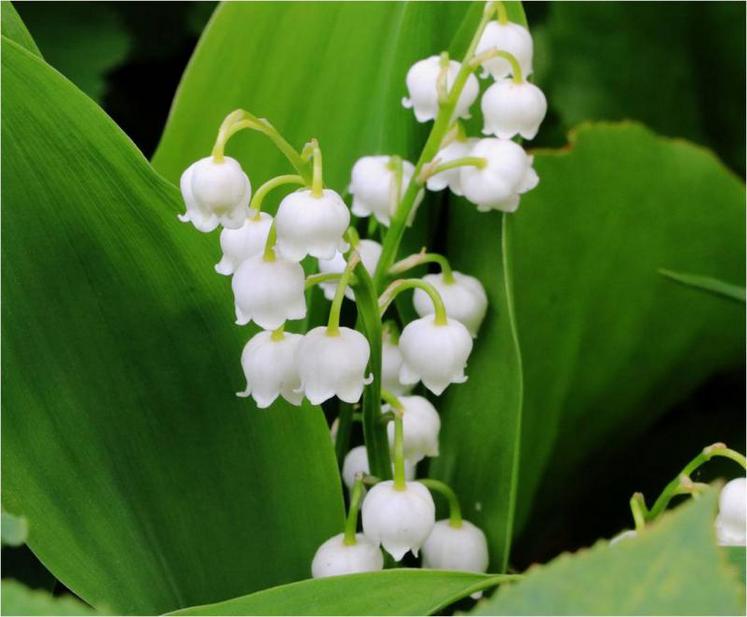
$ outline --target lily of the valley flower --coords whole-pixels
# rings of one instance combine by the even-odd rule
[[[249,215],[249,203],[251,196],[251,183],[238,162],[233,158],[225,157],[219,162],[211,156],[199,160],[189,166],[181,176],[180,187],[186,206],[186,213],[178,216],[180,221],[192,223],[199,231],[210,232],[219,225],[232,229],[238,229],[244,224]]]
[[[249,340],[242,353],[241,362],[247,382],[246,390],[236,395],[243,397],[251,395],[259,408],[266,408],[280,396],[292,404],[300,406],[303,396],[298,390],[300,382],[295,362],[295,357],[302,335],[290,333],[261,331]]]
[[[232,275],[241,263],[250,257],[260,254],[264,248],[272,222],[272,217],[265,213],[261,212],[258,217],[250,216],[240,228],[236,229],[224,228],[220,235],[220,244],[223,254],[220,261],[214,268],[219,274]]]
[[[337,251],[345,251],[349,247],[342,238],[350,222],[350,213],[342,198],[334,191],[325,188],[319,196],[315,196],[312,190],[302,190],[291,193],[284,198],[280,204],[276,216],[277,246],[282,256],[295,261],[299,261],[308,255],[322,259],[332,259]]]
[[[533,189],[540,180],[532,167],[533,159],[517,144],[511,141],[494,138],[486,138],[479,141],[473,148],[471,156],[484,158],[487,164],[483,167],[465,166],[460,169],[460,182],[466,198],[477,205],[478,211],[500,210],[506,212],[513,212],[518,208],[521,194]]]
[[[403,364],[400,371],[400,382],[407,384],[414,384],[421,380],[426,387],[436,395],[440,395],[450,383],[463,383],[467,378],[463,372],[473,345],[472,337],[466,327],[455,319],[449,319],[443,324],[437,322],[435,316],[428,316],[410,322],[404,329],[400,337],[399,345],[403,358]]]
[[[416,62],[409,70],[406,77],[406,84],[410,98],[404,98],[402,102],[405,108],[412,108],[418,122],[426,122],[434,119],[438,113],[440,106],[439,100],[438,81],[444,65],[441,57],[436,55]],[[479,84],[476,77],[470,74],[457,102],[453,119],[461,117],[469,117],[469,109],[476,99],[479,93]],[[450,90],[461,68],[461,63],[451,60],[446,67],[446,91]]]
[[[318,549],[313,559],[311,568],[313,578],[318,578],[356,573],[382,570],[384,562],[382,553],[377,543],[372,542],[362,532],[355,535],[356,540],[354,544],[346,544],[344,540],[345,534],[341,533],[324,542]]]
[[[368,239],[364,239],[359,241],[355,248],[359,255],[363,265],[368,272],[373,275],[377,266],[382,250],[382,246],[378,242]],[[318,259],[319,273],[342,273],[345,269],[346,265],[346,261],[343,255],[338,251],[332,259],[326,260]],[[320,284],[326,298],[331,301],[335,294],[337,282],[324,282]],[[345,296],[353,301],[355,297],[353,290],[349,287],[345,290]]]
[[[352,213],[360,217],[367,217],[373,215],[381,225],[388,226],[397,204],[396,193],[403,195],[414,172],[414,165],[407,161],[402,161],[402,172],[400,186],[396,187],[396,172],[393,157],[383,155],[361,157],[353,166],[349,191],[353,197],[352,204]]]
[[[483,134],[492,134],[501,139],[509,139],[518,134],[526,139],[534,139],[547,112],[547,101],[541,90],[533,84],[528,82],[516,83],[511,79],[506,78],[498,81],[489,87],[485,92],[481,101],[481,107],[484,119]]]
[[[441,423],[439,415],[435,408],[426,398],[419,396],[399,396],[398,400],[402,407],[403,435],[403,443],[405,460],[416,463],[426,457],[436,457],[439,453],[439,435]],[[394,436],[395,430],[394,423],[390,422],[387,427],[390,448],[394,448]],[[381,411],[386,412],[392,408],[386,404]]]
[[[479,41],[475,51],[476,55],[494,49],[505,51],[510,53],[517,59],[524,77],[528,77],[532,73],[533,47],[532,37],[526,28],[518,24],[510,22],[502,23],[495,21],[491,21],[487,25]],[[486,72],[491,74],[494,79],[501,79],[512,74],[512,68],[510,62],[503,57],[494,57],[485,61],[482,65]]]
[[[455,168],[439,172],[431,176],[427,179],[426,186],[430,191],[438,191],[448,187],[453,194],[460,196],[464,195],[461,186],[459,168]],[[456,139],[440,150],[436,156],[440,165],[453,160],[463,158],[471,155],[471,151],[474,146],[479,140],[476,138],[468,138],[464,140]]]
[[[719,511],[716,521],[716,530],[718,543],[723,546],[745,546],[746,542],[747,484],[747,478],[742,477],[730,481],[722,489],[719,500]]]
[[[366,377],[365,373],[370,354],[370,347],[368,341],[361,333],[349,328],[340,327],[332,333],[327,326],[320,326],[309,331],[300,343],[297,354],[297,365],[301,382],[301,388],[311,403],[317,405],[335,396],[348,403],[355,403],[360,399],[364,386],[371,382],[372,376]]]
[[[363,532],[371,541],[382,544],[384,548],[396,561],[400,561],[407,551],[411,551],[416,557],[419,550],[428,537],[435,523],[435,505],[428,488],[417,482],[407,482],[402,490],[395,489],[393,481],[382,481],[372,487],[365,497],[362,507],[362,520]]]
[[[477,278],[457,272],[453,272],[449,275],[444,273],[424,275],[423,280],[435,287],[441,296],[448,316],[460,322],[466,326],[473,338],[477,336],[478,331],[487,311],[488,299],[484,288]],[[413,296],[414,307],[419,316],[424,317],[434,313],[433,305],[427,294],[421,289],[416,289]]]
[[[462,519],[459,526],[455,526],[446,518],[436,522],[422,549],[423,557],[423,567],[436,569],[478,572],[486,572],[489,564],[489,558],[487,542],[485,535],[480,529],[468,521]]]
[[[361,445],[353,448],[350,450],[343,461],[342,474],[343,481],[348,489],[352,489],[357,475],[360,474],[367,475],[370,473],[369,468],[367,451],[365,446]],[[416,462],[405,460],[405,476],[407,480],[414,480],[416,473]]]
[[[281,326],[286,320],[301,319],[306,316],[306,306],[304,293],[305,283],[304,271],[300,264],[277,256],[269,261],[261,253],[244,261],[238,268],[232,278],[232,286],[235,300],[236,322],[239,326],[253,321],[265,330],[274,330]]]

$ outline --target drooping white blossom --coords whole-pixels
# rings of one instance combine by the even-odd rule
[[[251,215],[239,229],[224,228],[220,235],[220,244],[223,255],[220,261],[215,267],[216,272],[225,275],[232,275],[241,263],[247,259],[263,252],[272,221],[272,217],[262,211],[257,218]]]
[[[497,21],[491,21],[487,25],[476,47],[476,56],[494,48],[495,49],[508,52],[516,58],[521,69],[524,80],[533,72],[533,43],[532,38],[528,30],[519,24],[510,22],[502,24]],[[496,80],[512,75],[512,68],[510,62],[504,58],[494,57],[484,62],[482,66]]]
[[[367,239],[362,239],[355,248],[360,258],[363,265],[368,272],[373,275],[378,264],[382,249],[382,245],[375,241]],[[319,273],[343,273],[347,263],[343,255],[338,251],[332,259],[326,260],[318,259]],[[337,286],[337,281],[322,282],[320,285],[326,298],[331,301],[334,297]],[[349,286],[345,292],[345,296],[354,301],[354,292]]]
[[[235,300],[236,322],[239,326],[253,321],[265,330],[275,330],[287,320],[302,319],[306,314],[306,306],[304,293],[305,277],[303,269],[299,263],[276,256],[274,260],[267,260],[260,254],[245,260],[238,268],[232,278],[232,286]]]
[[[366,156],[358,159],[352,170],[349,191],[353,197],[352,204],[352,213],[360,217],[367,217],[373,215],[381,225],[388,226],[397,204],[396,195],[397,191],[395,170],[390,156],[383,155],[379,156]],[[404,194],[414,172],[414,165],[407,161],[402,161],[402,177],[399,189],[400,198]]]
[[[303,335],[291,333],[274,334],[268,331],[262,331],[251,338],[245,346],[241,358],[241,362],[247,382],[246,389],[236,395],[243,397],[252,396],[259,408],[265,408],[272,404],[279,395],[295,406],[300,404],[304,395],[298,391],[300,382],[294,357]]]
[[[334,190],[324,189],[321,196],[314,196],[311,190],[305,189],[288,194],[280,203],[275,219],[277,234],[277,246],[281,254],[289,260],[300,261],[307,255],[323,259],[332,259],[337,251],[345,252],[349,245],[343,240],[343,236],[350,222],[350,212],[341,197]]]
[[[381,543],[383,547],[396,561],[400,561],[406,552],[410,551],[416,556],[429,535],[435,523],[435,505],[428,489],[418,482],[406,482],[404,489],[400,490],[394,487],[393,481],[382,481],[372,487],[366,495],[361,509],[363,533],[375,543]]]
[[[296,358],[302,390],[311,403],[317,405],[335,396],[348,403],[355,403],[360,399],[365,385],[371,382],[372,377],[365,374],[370,354],[370,347],[368,341],[360,332],[346,327],[340,327],[337,332],[331,334],[326,326],[320,326],[309,331],[300,342]]]
[[[489,564],[489,557],[486,537],[483,531],[467,520],[462,520],[461,525],[457,527],[452,526],[449,520],[441,520],[436,522],[430,534],[422,548],[423,560],[423,567],[436,569],[477,572],[486,572]]]
[[[473,148],[471,156],[485,158],[487,165],[482,168],[468,166],[460,168],[460,182],[466,198],[477,205],[478,211],[500,210],[506,212],[513,212],[519,207],[520,195],[536,187],[540,180],[532,166],[533,160],[520,146],[512,141],[493,138],[486,138],[480,140]]]
[[[442,61],[439,55],[435,55],[417,62],[409,69],[406,78],[406,84],[410,98],[403,98],[402,103],[405,108],[412,108],[417,121],[422,123],[435,119],[440,107],[437,84],[442,70]],[[479,94],[479,83],[474,75],[470,74],[464,86],[456,105],[452,119],[469,117],[469,110]],[[462,65],[458,62],[450,60],[446,69],[446,87],[448,92],[453,85]]]
[[[719,511],[716,521],[716,531],[719,544],[723,546],[745,546],[747,531],[746,527],[747,501],[747,478],[741,477],[730,481],[722,488],[719,500]]]
[[[451,192],[459,196],[463,196],[460,180],[460,168],[455,168],[448,170],[442,171],[429,177],[426,182],[427,189],[433,191],[439,191],[448,187]],[[470,156],[472,148],[479,140],[476,138],[468,138],[463,140],[456,139],[452,141],[439,151],[435,158],[438,160],[438,164],[443,164],[464,157]]]
[[[237,161],[230,157],[224,157],[221,161],[217,161],[211,156],[199,160],[188,167],[182,175],[180,181],[180,189],[186,205],[186,213],[178,216],[180,221],[192,223],[199,231],[210,232],[220,225],[227,228],[238,229],[244,224],[249,215],[249,203],[251,196],[251,183]]]
[[[407,384],[413,384],[421,381],[433,394],[440,395],[450,383],[463,383],[467,378],[463,372],[473,345],[472,337],[466,327],[455,319],[448,319],[446,324],[437,324],[434,316],[428,316],[410,322],[403,330],[399,343],[403,358],[403,362],[400,372],[400,382]]]
[[[481,100],[481,107],[484,119],[483,134],[491,134],[502,139],[510,139],[517,135],[529,140],[534,139],[547,112],[547,101],[545,96],[539,88],[530,82],[515,83],[511,78],[507,78],[497,81],[486,90]]]
[[[436,288],[442,299],[449,317],[455,319],[466,326],[473,338],[477,336],[478,331],[487,311],[488,299],[484,288],[477,278],[454,271],[453,276],[453,281],[447,281],[444,273],[424,275],[423,280]],[[426,292],[419,288],[414,291],[413,300],[414,307],[419,316],[423,317],[434,313],[433,304]]]
[[[326,541],[318,548],[312,561],[312,577],[316,578],[382,570],[384,564],[383,555],[378,545],[361,533],[357,533],[355,544],[344,544],[344,534],[339,534]]]
[[[343,481],[347,488],[352,490],[357,474],[370,475],[367,451],[365,445],[355,447],[350,450],[343,461],[342,474]],[[405,460],[405,478],[408,480],[414,480],[416,473],[416,462]]]
[[[421,396],[401,396],[397,398],[402,405],[403,437],[404,460],[417,462],[426,457],[436,457],[439,453],[439,435],[441,424],[439,415],[434,406],[425,398]],[[387,428],[390,448],[394,448],[394,422],[389,422]],[[386,405],[382,407],[382,412],[391,411],[391,406]]]
[[[415,384],[403,384],[400,380],[399,376],[402,364],[402,355],[398,343],[395,343],[390,336],[385,334],[382,341],[382,387],[393,394],[400,395],[409,393],[413,388]]]

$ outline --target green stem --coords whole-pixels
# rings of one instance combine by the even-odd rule
[[[453,284],[455,280],[452,269],[446,257],[437,253],[428,253],[422,252],[410,256],[393,264],[388,273],[395,276],[403,273],[415,267],[428,263],[437,263],[441,269],[443,279],[446,284]]]
[[[323,192],[323,174],[322,153],[317,141],[313,139],[313,175],[311,192],[314,197],[318,198],[322,196]]]
[[[264,249],[263,256],[263,260],[270,262],[275,261],[276,257],[274,247],[277,239],[276,220],[277,219],[273,219],[269,230]]]
[[[444,325],[448,323],[447,313],[442,299],[438,291],[430,284],[420,279],[400,279],[392,283],[382,294],[379,300],[379,308],[382,315],[397,295],[402,292],[410,289],[417,288],[421,289],[429,295],[434,307],[434,320],[437,325]]]
[[[512,68],[512,73],[514,84],[521,84],[524,82],[522,69],[516,57],[509,52],[495,48],[492,49],[487,50],[476,56],[471,61],[471,63],[475,68],[490,59],[500,57],[508,61]]]
[[[347,403],[341,402],[339,407],[338,426],[335,442],[335,450],[338,462],[338,465],[341,469],[345,457],[350,448],[349,448],[352,425],[353,415],[352,405]]]
[[[278,187],[289,184],[305,185],[304,179],[298,175],[281,175],[269,180],[260,186],[255,193],[250,203],[250,210],[256,211],[255,220],[259,220],[263,201],[269,192]]]
[[[448,52],[442,52],[439,60],[440,69],[436,85],[439,104],[444,104],[448,98],[448,84],[447,80],[450,61]]]
[[[460,505],[457,497],[454,491],[446,483],[433,479],[422,479],[418,481],[432,491],[438,492],[448,500],[449,506],[449,523],[451,527],[458,528],[462,527],[462,517]]]
[[[507,24],[509,20],[506,8],[503,2],[497,1],[495,4],[495,9],[497,13],[497,18],[499,23],[503,25]]]
[[[392,393],[382,388],[381,391],[381,399],[387,403],[395,410],[403,411],[403,406],[400,400]]]
[[[327,336],[339,336],[339,326],[342,303],[345,296],[345,292],[350,282],[353,270],[361,260],[357,252],[353,251],[349,256],[345,269],[340,276],[330,310],[326,332]]]
[[[275,342],[283,341],[284,337],[284,324],[283,324],[271,333],[271,340]]]
[[[305,283],[305,289],[308,289],[318,284],[333,281],[339,281],[343,274],[338,272],[332,272],[330,273],[319,273],[307,276]],[[355,277],[351,277],[350,283],[355,283]]]
[[[420,182],[424,182],[429,178],[441,172],[468,166],[476,167],[483,170],[487,165],[487,158],[469,156],[455,159],[431,168],[426,167],[423,174],[421,174]]]
[[[363,489],[363,483],[362,474],[359,474],[355,480],[350,501],[350,504],[345,526],[343,543],[348,546],[357,544],[356,536],[358,516]]]
[[[635,493],[630,500],[630,506],[634,521],[636,531],[640,532],[645,526],[646,517],[647,511],[642,493]]]
[[[404,448],[403,410],[401,408],[394,410],[394,442],[393,453],[394,461],[393,488],[396,490],[406,490],[406,484]]]

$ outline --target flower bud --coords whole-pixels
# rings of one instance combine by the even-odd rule
[[[481,139],[474,147],[471,156],[486,158],[487,164],[484,168],[469,166],[460,169],[460,182],[466,198],[477,205],[478,211],[484,212],[493,209],[509,212],[515,211],[519,207],[520,195],[534,188],[540,180],[532,167],[533,157],[527,155],[521,147],[512,141],[493,138]]]
[[[741,477],[730,481],[722,489],[719,500],[719,513],[716,519],[716,530],[718,543],[723,546],[745,546],[746,542],[747,478]]]
[[[440,107],[437,84],[442,68],[441,57],[436,55],[416,62],[409,70],[406,77],[406,84],[410,98],[403,98],[402,103],[405,108],[412,108],[418,122],[425,122],[435,119]],[[479,93],[479,83],[474,75],[470,74],[464,86],[456,105],[452,119],[469,117],[469,109],[476,99]],[[446,81],[447,91],[451,89],[462,66],[459,62],[450,60],[446,72]]]
[[[419,396],[400,396],[399,400],[403,408],[403,445],[405,459],[416,463],[426,457],[436,457],[439,453],[439,435],[441,423],[438,413],[434,407],[426,398]],[[390,422],[387,427],[390,448],[394,448],[394,423]],[[391,406],[386,405],[382,408],[382,412],[391,411]]]
[[[342,474],[343,481],[347,488],[352,490],[356,477],[360,473],[366,475],[370,474],[366,447],[362,445],[353,448],[350,450],[343,461]],[[405,476],[407,480],[414,480],[416,473],[416,462],[405,460]]]
[[[381,225],[388,226],[397,204],[393,196],[395,185],[395,174],[391,156],[382,156],[368,156],[360,158],[353,167],[349,191],[353,197],[352,204],[352,213],[360,217],[367,217],[373,215]],[[400,187],[400,195],[404,194],[414,172],[414,165],[407,161],[402,161],[402,179]]]
[[[400,338],[400,348],[403,358],[403,364],[400,371],[400,382],[407,384],[413,384],[420,380],[433,394],[440,395],[450,383],[464,383],[467,378],[463,373],[473,345],[472,338],[464,325],[455,319],[448,319],[447,324],[436,324],[434,317],[428,316],[410,322],[404,329]]]
[[[486,572],[489,564],[489,556],[486,536],[480,529],[468,521],[462,520],[461,526],[457,527],[452,526],[449,520],[441,520],[436,523],[422,548],[423,552],[423,567],[436,569],[475,572]]]
[[[232,275],[241,263],[247,259],[263,252],[272,221],[272,217],[262,211],[257,219],[251,215],[241,228],[237,229],[224,228],[220,235],[220,245],[224,256],[215,267],[216,272],[225,275]]]
[[[362,239],[355,248],[360,257],[361,262],[369,274],[373,274],[378,264],[382,249],[382,246],[377,242],[372,240]],[[347,263],[343,255],[338,251],[331,260],[318,259],[319,273],[343,273]],[[337,286],[337,281],[331,282],[324,282],[320,284],[326,298],[331,301],[334,297]],[[353,301],[355,297],[353,290],[348,287],[345,292],[345,296]]]
[[[450,282],[446,281],[443,273],[424,275],[423,280],[437,289],[444,303],[448,316],[460,322],[467,327],[472,337],[476,337],[480,326],[486,314],[488,302],[486,293],[483,286],[477,278],[454,271],[453,276],[454,280]],[[434,313],[433,305],[426,292],[421,289],[416,289],[413,296],[414,307],[420,318]]]
[[[242,397],[252,396],[259,408],[265,408],[272,404],[279,395],[293,405],[300,405],[303,395],[299,392],[300,382],[295,363],[295,354],[303,335],[291,333],[283,333],[281,338],[268,331],[262,331],[251,338],[243,349],[241,362],[247,381],[246,391],[236,394]]]
[[[415,384],[402,384],[399,378],[399,374],[402,366],[402,355],[398,344],[394,343],[389,336],[384,335],[382,343],[382,387],[393,394],[400,395],[409,393],[413,388]]]
[[[611,546],[637,537],[637,531],[628,529],[622,531],[610,539],[609,544]]]
[[[296,359],[303,391],[312,404],[318,405],[335,395],[346,403],[355,403],[360,399],[364,386],[371,382],[372,376],[366,377],[365,372],[370,354],[369,342],[361,333],[346,327],[340,327],[336,333],[330,334],[326,326],[320,326],[309,331],[303,338],[299,346]]]
[[[509,22],[502,24],[497,21],[491,21],[487,25],[479,41],[475,51],[476,55],[495,48],[511,53],[517,60],[525,79],[532,73],[533,45],[532,37],[526,28],[516,23]],[[500,57],[495,57],[484,62],[482,66],[496,80],[504,78],[512,74],[512,68],[509,61]]]
[[[405,482],[405,489],[399,490],[394,487],[393,481],[382,481],[373,486],[367,494],[362,505],[362,524],[364,534],[374,542],[382,544],[385,550],[391,554],[395,561],[400,561],[409,549],[416,557],[419,550],[429,535],[435,523],[435,505],[428,489],[418,482]]]
[[[463,196],[460,180],[460,168],[456,168],[443,171],[429,177],[426,183],[427,189],[433,191],[440,191],[447,187],[456,195]],[[437,159],[439,164],[447,163],[453,160],[470,156],[472,148],[479,140],[476,138],[469,138],[465,140],[455,140],[450,143],[439,151],[435,158]]]
[[[186,206],[186,213],[178,217],[183,222],[191,222],[199,231],[210,232],[220,224],[227,228],[238,229],[244,224],[249,215],[249,203],[251,196],[251,183],[235,159],[228,157],[219,162],[210,156],[198,161],[189,166],[180,178],[180,187]]]
[[[378,545],[370,541],[364,534],[358,533],[356,537],[356,543],[349,545],[344,543],[344,534],[339,534],[324,542],[317,550],[313,559],[311,569],[313,578],[318,578],[356,573],[382,570],[384,562],[382,553]]]
[[[496,82],[487,89],[482,97],[481,104],[484,120],[483,134],[492,134],[501,139],[510,139],[518,134],[529,140],[535,137],[547,111],[547,102],[544,94],[538,87],[531,83],[525,82],[518,84],[511,79],[503,79]]]
[[[306,308],[304,292],[305,284],[305,277],[303,269],[299,263],[277,257],[269,262],[260,254],[245,260],[237,269],[232,279],[232,286],[235,300],[236,322],[239,326],[253,321],[265,330],[275,330],[287,320],[302,319],[306,314]]]
[[[306,189],[291,193],[284,198],[279,205],[275,220],[277,232],[277,247],[285,258],[298,262],[308,255],[323,259],[332,259],[338,250],[344,252],[348,247],[347,243],[343,240],[343,236],[350,222],[350,212],[342,199],[335,191],[324,189],[321,196],[317,197],[313,195],[311,190]]]

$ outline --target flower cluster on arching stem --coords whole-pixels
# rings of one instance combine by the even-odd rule
[[[296,407],[305,399],[316,406],[337,397],[352,417],[358,415],[382,429],[383,440],[350,448],[342,431],[332,436],[343,456],[341,476],[351,495],[345,529],[319,546],[310,568],[314,577],[383,569],[382,547],[397,562],[409,551],[430,568],[487,571],[489,559],[486,535],[462,516],[458,498],[450,487],[436,479],[417,478],[417,463],[439,455],[440,418],[436,398],[452,385],[467,381],[466,365],[488,309],[488,293],[477,277],[453,270],[446,256],[426,250],[397,259],[402,238],[428,192],[447,189],[473,203],[478,211],[515,212],[522,195],[539,184],[532,158],[516,140],[534,138],[548,106],[540,89],[525,80],[532,72],[532,39],[525,27],[510,21],[501,1],[487,5],[462,62],[451,59],[446,52],[414,62],[405,79],[404,107],[412,110],[417,122],[434,122],[418,160],[414,164],[397,155],[373,154],[352,162],[349,187],[350,208],[340,193],[324,184],[322,149],[314,138],[297,151],[268,121],[241,109],[230,113],[220,126],[212,153],[189,166],[180,181],[187,212],[179,218],[205,233],[220,227],[221,258],[214,270],[231,279],[237,325],[255,324],[261,330],[246,342],[240,359],[247,385],[237,396],[252,397],[258,408],[265,409],[280,397]],[[254,191],[239,162],[224,153],[233,134],[246,128],[266,135],[288,159],[293,173],[270,179]],[[302,333],[286,331],[286,323],[307,318],[307,296],[316,285],[330,303],[327,323]],[[400,324],[392,301],[405,291],[412,291],[412,306],[418,318]],[[469,136],[465,123],[482,91],[483,137]],[[359,317],[356,327],[340,325],[344,300],[355,303]],[[267,194],[283,187],[285,192],[274,217],[262,209]],[[448,500],[449,518],[437,521],[433,492]],[[381,445],[390,464],[374,478],[370,470]],[[434,264],[439,270],[416,279],[402,275],[422,264]],[[359,414],[351,411],[376,391],[376,400]],[[490,81],[482,88],[476,72]],[[382,366],[372,364],[373,348]],[[378,327],[370,327],[372,314]]]

